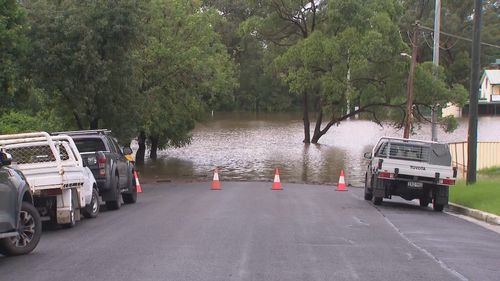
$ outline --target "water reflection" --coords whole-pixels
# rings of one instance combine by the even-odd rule
[[[299,114],[244,114],[226,113],[216,115],[207,122],[198,125],[194,131],[192,144],[183,148],[160,151],[158,161],[146,160],[146,165],[140,169],[143,177],[159,180],[211,180],[213,168],[219,166],[219,175],[222,181],[250,180],[255,181],[272,181],[275,167],[280,167],[280,177],[283,182],[300,182],[329,184],[337,182],[341,169],[345,169],[347,182],[356,186],[363,185],[366,162],[362,154],[371,149],[380,136],[402,136],[402,131],[389,126],[381,127],[371,121],[357,120],[344,121],[338,126],[332,127],[328,133],[320,139],[320,144],[306,145],[302,143],[303,137],[302,121]],[[480,118],[478,135],[480,140],[500,140],[500,118]],[[467,120],[460,120],[460,126],[452,135],[439,131],[438,136],[441,142],[466,141],[467,131]],[[412,138],[430,139],[430,126],[423,125]]]

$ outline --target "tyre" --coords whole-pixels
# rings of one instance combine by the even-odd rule
[[[439,204],[435,202],[435,201],[434,199],[433,206],[434,211],[438,212],[442,212],[444,208],[444,204]]]
[[[115,193],[114,200],[110,200],[106,201],[106,205],[107,209],[112,210],[116,210],[121,208],[121,199],[122,199],[120,195],[121,195],[119,184],[119,179],[117,175],[116,175],[113,183],[114,187],[114,189],[113,187]]]
[[[99,196],[98,192],[96,188],[93,188],[92,197],[91,202],[82,209],[82,213],[85,218],[95,218],[98,216],[100,208],[100,203]]]
[[[42,229],[42,225],[39,213],[31,203],[27,202],[22,202],[21,211],[19,215],[20,223],[19,236],[15,237],[0,239],[0,253],[10,256],[21,255],[26,254],[34,250],[40,240]]]
[[[381,205],[383,200],[383,198],[381,197],[373,197],[373,204],[376,205]]]
[[[364,199],[370,201],[368,200],[372,200],[373,196],[373,195],[368,188],[367,177],[366,173],[365,175],[365,180],[364,195]]]
[[[427,207],[429,205],[430,201],[428,198],[420,198],[419,201],[420,206],[423,207]]]
[[[134,177],[132,177],[131,184],[130,188],[129,186],[129,190],[127,193],[123,193],[122,196],[123,200],[125,204],[131,204],[136,203],[137,199],[137,191]]]

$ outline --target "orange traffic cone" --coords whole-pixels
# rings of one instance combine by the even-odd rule
[[[274,181],[272,185],[272,190],[283,190],[283,189],[280,182],[279,171],[277,167],[275,170],[275,172]]]
[[[339,180],[336,191],[347,191],[344,177],[344,171],[342,168],[340,175]]]
[[[134,170],[134,175],[136,190],[137,193],[142,193],[142,189],[139,181],[137,171]]]
[[[221,190],[221,188],[218,174],[218,170],[219,169],[215,168],[214,173],[212,184],[212,188],[210,189],[215,190]]]

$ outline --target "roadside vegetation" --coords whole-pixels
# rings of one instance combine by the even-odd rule
[[[479,171],[479,177],[476,183],[472,185],[466,185],[465,181],[459,181],[456,186],[450,188],[450,202],[491,213],[498,215],[500,215],[500,167],[494,167]]]
[[[139,1],[7,0],[1,3],[0,14],[0,133],[34,131],[109,128],[125,143],[136,137],[139,141],[138,164],[144,160],[146,146],[150,146],[150,157],[155,158],[158,149],[189,144],[194,125],[206,119],[211,111],[303,111],[304,143],[317,143],[330,127],[356,114],[376,122],[391,120],[396,127],[404,123],[408,72],[411,61],[401,53],[410,53],[415,20],[419,20],[423,26],[433,27],[434,1],[356,0],[301,1],[297,0],[151,0]],[[449,103],[464,104],[469,87],[470,42],[442,36],[441,41],[442,51],[438,70],[432,64],[432,32],[421,30],[415,85],[415,122],[426,122],[430,107]],[[442,9],[442,31],[471,38],[473,1],[444,1]],[[482,41],[493,43],[500,41],[498,1],[483,1]],[[486,46],[481,48],[484,66],[500,57],[500,50]],[[442,118],[441,124],[453,130],[453,120]]]

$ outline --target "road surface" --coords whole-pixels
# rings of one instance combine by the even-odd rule
[[[122,210],[102,212],[98,218],[80,221],[74,228],[45,230],[39,245],[31,255],[16,257],[0,257],[0,281],[32,280],[87,280],[194,280],[260,280],[264,281],[281,280],[494,280],[500,279],[500,234],[446,213],[436,213],[430,208],[420,208],[416,203],[399,200],[384,201],[383,205],[376,208],[369,202],[362,199],[362,188],[351,188],[346,192],[336,192],[332,186],[283,184],[284,191],[272,191],[270,182],[222,182],[222,191],[210,191],[210,183],[160,183],[144,185],[137,204],[122,206]]]

